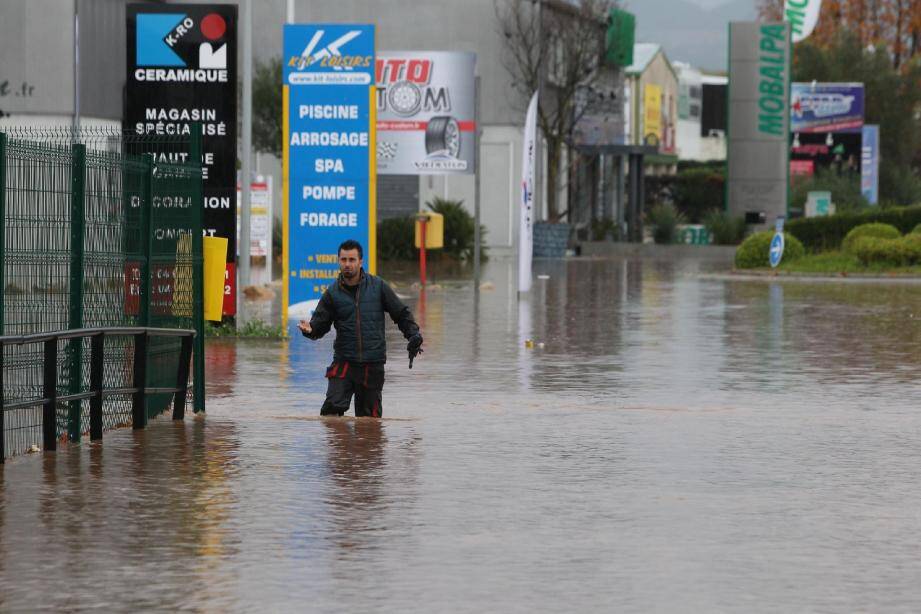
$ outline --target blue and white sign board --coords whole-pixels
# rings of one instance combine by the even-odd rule
[[[309,317],[327,286],[335,282],[339,274],[337,246],[347,239],[354,239],[363,244],[365,267],[372,274],[376,272],[375,65],[375,33],[373,25],[312,24],[284,26],[283,113],[285,142],[283,158],[285,182],[284,251],[285,287],[283,305],[284,319]]]
[[[776,268],[780,263],[782,259],[785,245],[784,236],[782,231],[775,234],[770,244],[769,259],[771,267]]]
[[[793,83],[791,87],[791,120],[790,131],[794,133],[860,132],[864,118],[864,83]]]
[[[861,162],[861,193],[871,205],[878,205],[879,164],[880,156],[880,140],[879,125],[865,124],[862,129]]]

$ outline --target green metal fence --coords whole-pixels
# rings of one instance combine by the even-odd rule
[[[196,329],[192,394],[195,411],[204,411],[204,327],[202,303],[202,170],[190,160],[200,160],[201,140],[198,129],[187,139],[138,137],[108,130],[74,132],[33,130],[0,134],[0,335],[21,335],[70,329],[122,326]],[[36,346],[4,347],[3,405],[41,395],[44,353]],[[90,339],[60,341],[57,385],[59,396],[78,394],[90,387]],[[181,344],[178,338],[164,337],[151,342],[147,355],[147,386],[162,389],[174,385]],[[7,411],[4,422],[7,457],[42,442],[40,408]],[[128,388],[133,376],[133,340],[129,337],[106,338],[104,376],[106,389]],[[74,401],[56,407],[58,437],[79,441],[89,427],[89,402]],[[108,429],[132,423],[130,395],[107,397],[103,411],[104,428]],[[147,398],[147,416],[152,417],[166,410],[173,398],[167,394]]]

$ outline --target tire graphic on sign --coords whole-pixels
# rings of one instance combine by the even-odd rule
[[[392,85],[389,89],[387,96],[391,109],[400,115],[408,117],[417,113],[422,105],[422,93],[417,85],[406,81],[400,81]]]
[[[445,155],[455,158],[459,157],[461,146],[461,136],[459,124],[453,117],[445,116],[439,116],[431,119],[428,123],[425,136],[426,153],[430,155]]]

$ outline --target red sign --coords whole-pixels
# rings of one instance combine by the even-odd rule
[[[133,261],[125,262],[125,281],[124,285],[125,291],[125,311],[126,315],[139,315],[140,303],[141,282],[140,275],[141,272],[140,263]]]
[[[379,85],[396,83],[402,81],[406,81],[419,85],[426,85],[431,81],[433,61],[429,59],[414,58],[410,59],[398,58],[379,58],[376,62],[376,80]]]
[[[223,315],[234,316],[236,313],[236,263],[227,263],[225,271],[224,297],[223,306]]]
[[[815,169],[815,162],[812,160],[790,160],[790,174],[794,176],[803,176],[810,177],[814,175]]]

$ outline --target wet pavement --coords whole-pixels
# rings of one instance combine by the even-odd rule
[[[410,372],[397,328],[389,327],[391,350],[384,396],[385,420],[317,419],[332,342],[212,341],[208,350],[208,417],[155,422],[145,432],[107,432],[103,445],[70,446],[54,454],[15,458],[0,470],[0,610],[153,609],[390,612],[733,611],[921,611],[921,283],[741,280],[719,275],[713,263],[579,259],[534,264],[539,278],[528,301],[516,300],[513,262],[493,261],[486,270],[487,290],[448,281],[425,297],[424,309],[407,283],[399,285],[423,325],[427,349]]]

